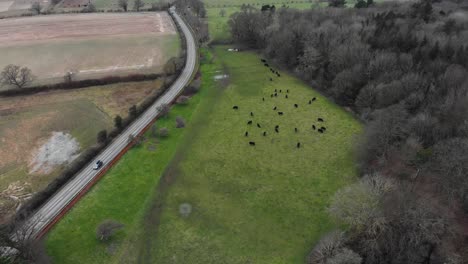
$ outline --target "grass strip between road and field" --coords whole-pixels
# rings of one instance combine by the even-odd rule
[[[181,140],[190,130],[190,120],[201,101],[205,100],[209,89],[202,88],[199,93],[193,96],[187,105],[173,105],[168,118],[160,118],[156,122],[158,128],[166,127],[170,130],[167,138],[153,137],[151,129],[145,134],[146,140],[140,145],[133,148],[126,154],[122,158],[82,200],[51,230],[46,239],[47,251],[55,263],[112,263],[126,257],[127,250],[132,247],[134,238],[138,233],[148,202],[153,196],[161,176],[166,166],[175,154]],[[110,241],[106,243],[102,243],[97,240],[95,234],[96,227],[105,219],[112,219],[124,224],[125,228],[121,231]],[[176,116],[182,116],[187,122],[187,128],[175,129],[175,120]]]

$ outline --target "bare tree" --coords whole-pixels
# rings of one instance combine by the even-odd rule
[[[341,249],[344,244],[344,233],[339,231],[332,231],[321,238],[320,240],[314,247],[310,253],[307,258],[307,264],[326,264],[328,259],[332,257]]]
[[[98,132],[97,137],[97,143],[101,144],[106,142],[107,140],[107,130],[102,130]]]
[[[12,85],[17,87],[18,88],[22,88],[29,84],[33,81],[34,77],[32,74],[30,69],[26,67],[22,67],[15,65],[11,64],[6,66],[3,70],[0,75],[0,80],[3,85]]]
[[[73,80],[74,73],[71,71],[67,71],[64,76],[64,82],[67,83],[71,83]]]
[[[176,119],[176,128],[181,128],[185,127],[185,121],[181,116],[177,116]]]
[[[190,97],[186,96],[182,95],[183,96],[179,96],[176,102],[177,102],[177,104],[185,105],[188,104],[189,98]]]
[[[5,263],[30,263],[41,264],[52,263],[46,253],[43,241],[35,239],[35,235],[34,231],[36,226],[39,222],[39,219],[36,222],[26,225],[24,221],[14,221],[7,225],[0,226],[0,253],[8,252],[5,258],[0,258],[0,262],[5,259],[10,262]]]
[[[31,11],[38,13],[36,14],[41,14],[42,7],[39,2],[35,2],[33,3],[32,3],[31,7]]]
[[[170,109],[169,105],[167,104],[161,104],[161,105],[157,107],[157,110],[161,113],[159,114],[163,117],[167,117],[169,113]]]
[[[128,9],[128,0],[119,0],[118,3],[119,7],[121,7],[126,13]]]
[[[134,8],[137,12],[140,11],[141,8],[144,7],[144,2],[141,0],[134,0]]]
[[[160,137],[167,137],[169,135],[169,131],[166,127],[162,127],[164,128],[159,129],[159,133],[158,133]]]
[[[123,228],[125,226],[124,225],[114,220],[106,220],[99,224],[99,225],[96,230],[96,236],[98,240],[102,241],[106,241],[110,239],[118,230]]]
[[[360,255],[353,251],[347,248],[343,248],[335,255],[331,258],[327,260],[326,264],[360,264],[362,263],[362,259]]]

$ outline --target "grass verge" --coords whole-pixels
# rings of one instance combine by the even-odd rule
[[[128,251],[132,249],[134,239],[138,236],[142,219],[147,206],[147,202],[152,196],[162,173],[164,169],[175,153],[179,141],[190,127],[183,129],[175,129],[175,116],[182,116],[185,120],[190,121],[193,112],[204,96],[203,90],[191,98],[188,105],[175,105],[171,110],[169,117],[159,119],[156,123],[159,128],[166,127],[170,130],[168,138],[153,137],[150,131],[145,135],[146,139],[141,145],[133,148],[109,172],[51,231],[47,237],[46,242],[48,252],[56,263],[116,263],[126,259],[130,262]],[[113,219],[124,224],[125,228],[110,241],[106,243],[99,242],[95,236],[95,230],[99,223],[106,219]]]

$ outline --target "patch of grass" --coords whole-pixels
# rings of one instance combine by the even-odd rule
[[[274,77],[261,63],[258,55],[251,52],[227,52],[227,46],[216,47],[216,58],[226,65],[230,75],[230,84],[209,110],[195,116],[194,123],[202,124],[174,171],[178,173],[175,182],[168,190],[164,200],[162,215],[151,226],[159,225],[157,231],[145,230],[146,237],[155,232],[149,239],[152,251],[144,261],[153,263],[302,263],[308,251],[321,235],[334,227],[325,210],[331,197],[337,189],[353,181],[356,175],[352,150],[354,137],[361,132],[361,126],[353,117],[295,78],[283,72],[281,78]],[[179,213],[179,205],[189,203],[194,208],[189,217],[182,217]],[[323,135],[311,129],[312,124],[326,126],[327,130]],[[270,98],[275,89],[282,90],[278,97]],[[318,100],[310,106],[307,101],[315,96]],[[276,106],[285,116],[280,116],[272,109]],[[318,117],[326,119],[323,125],[316,121]],[[286,89],[290,90],[289,99],[285,99]],[[239,105],[239,111],[232,110],[233,105]],[[249,141],[255,141],[256,147],[249,146]],[[274,132],[275,125],[279,125],[279,133]],[[301,149],[296,148],[296,142],[301,142]],[[253,120],[253,125],[247,125],[248,120]],[[293,107],[294,103],[300,104],[298,108]],[[250,136],[243,136],[247,130]],[[293,131],[296,126],[300,132]],[[267,136],[261,135],[266,130]],[[271,76],[275,81],[269,82]]]
[[[131,254],[136,238],[141,235],[141,224],[148,202],[154,194],[157,184],[164,169],[173,156],[182,137],[190,128],[190,120],[194,110],[205,95],[203,88],[199,93],[190,99],[188,105],[175,105],[171,110],[169,117],[160,119],[156,123],[159,128],[166,127],[170,130],[168,138],[155,138],[151,136],[151,129],[146,135],[147,140],[137,147],[131,149],[103,178],[53,229],[49,234],[46,241],[48,252],[52,257],[55,263],[132,263],[136,261]],[[107,243],[99,243],[95,236],[95,230],[99,223],[106,219],[113,219],[124,224],[125,228]],[[187,128],[181,129],[175,129],[175,116],[181,116],[188,121]],[[115,252],[109,253],[110,247],[114,247]],[[122,258],[127,260],[122,262]]]

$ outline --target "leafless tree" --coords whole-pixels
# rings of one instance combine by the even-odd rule
[[[42,264],[51,263],[51,262],[45,251],[45,247],[42,240],[36,240],[34,232],[39,221],[33,223],[29,223],[26,225],[24,221],[15,221],[15,220],[9,224],[0,226],[0,252],[7,252],[6,258],[13,263],[25,263]]]
[[[189,98],[190,97],[186,96],[182,95],[183,96],[179,96],[177,100],[177,104],[185,105],[188,104]]]
[[[126,11],[127,13],[128,7],[128,0],[119,0],[118,3],[119,7],[123,9],[125,13]]]
[[[6,66],[3,70],[0,75],[0,80],[3,85],[10,85],[14,86],[18,88],[22,88],[29,84],[33,81],[34,77],[32,74],[30,69],[26,67],[22,67],[15,65],[11,64]]]
[[[362,258],[360,255],[353,251],[347,248],[342,248],[339,252],[334,255],[334,256],[327,260],[326,264],[361,264],[362,262]]]
[[[144,8],[144,4],[143,0],[134,0],[134,8],[138,13],[143,6]]]
[[[64,76],[64,82],[67,83],[71,83],[73,81],[74,73],[71,71],[67,71]]]
[[[96,230],[96,236],[98,240],[102,241],[106,241],[110,239],[116,232],[124,227],[124,225],[114,220],[106,220],[99,224],[99,225]]]
[[[34,2],[33,4],[32,2],[31,9],[32,11],[38,13],[36,14],[41,14],[42,6],[41,7],[40,2]]]
[[[314,247],[310,253],[307,258],[307,264],[326,264],[328,259],[332,257],[343,247],[345,238],[343,232],[335,230],[323,236],[319,241]]]
[[[169,130],[165,127],[159,129],[159,133],[158,133],[160,137],[167,137],[169,134]]]
[[[181,116],[177,116],[176,119],[176,128],[181,128],[185,127],[185,121]]]
[[[167,117],[169,113],[170,109],[170,106],[167,104],[161,104],[161,105],[157,107],[157,110],[161,113],[159,114],[163,117]]]

